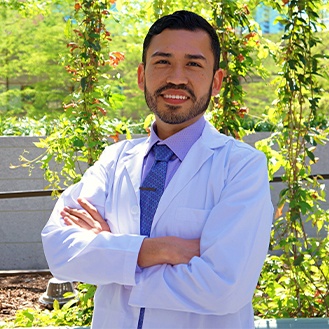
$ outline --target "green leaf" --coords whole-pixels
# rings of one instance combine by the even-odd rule
[[[314,153],[310,151],[310,150],[306,148],[305,150],[308,156],[313,163],[315,163],[315,157]]]
[[[72,33],[72,20],[69,18],[66,22],[64,30],[64,34],[67,39],[71,39]]]
[[[80,148],[84,146],[84,141],[80,139],[77,137],[75,137],[73,141],[73,146]]]
[[[82,80],[80,82],[82,90],[84,93],[86,89],[87,78],[85,77],[84,77],[80,79]]]
[[[39,142],[35,142],[33,143],[36,147],[41,148],[47,148],[48,146],[46,142],[44,142],[46,141],[42,139],[41,138]]]
[[[22,312],[24,316],[30,320],[32,323],[34,319],[34,315],[30,312],[27,310],[25,310]]]
[[[154,115],[152,114],[150,114],[145,118],[144,123],[144,128],[145,130],[150,127],[151,124],[154,119]]]
[[[53,306],[54,310],[60,310],[60,305],[57,299],[55,299],[53,303]]]
[[[293,264],[295,265],[293,266],[298,266],[302,263],[304,259],[304,255],[302,254],[298,256],[297,257],[296,259],[295,257]]]

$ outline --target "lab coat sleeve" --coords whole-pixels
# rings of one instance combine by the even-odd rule
[[[250,302],[268,249],[272,219],[273,209],[270,197],[266,160],[263,154],[259,152],[250,152],[249,156],[239,160],[239,165],[232,165],[232,169],[227,178],[226,185],[221,194],[219,201],[211,210],[201,235],[201,256],[192,258],[189,264],[172,265],[161,265],[144,269],[139,278],[138,284],[132,288],[130,299],[130,305],[152,308],[180,311],[208,315],[222,315],[236,312]]]
[[[132,234],[114,234],[107,232],[103,232],[98,235],[74,226],[66,226],[60,214],[64,206],[75,208],[82,208],[76,201],[79,196],[84,197],[95,206],[104,219],[104,206],[107,194],[111,187],[113,168],[115,160],[118,147],[111,145],[102,155],[93,167],[89,168],[80,182],[64,191],[56,204],[49,220],[42,232],[42,239],[44,250],[49,267],[54,276],[60,279],[86,282],[99,285],[113,283],[135,285],[135,276],[138,253],[144,237]]]

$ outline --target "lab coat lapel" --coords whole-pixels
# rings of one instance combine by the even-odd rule
[[[188,153],[175,174],[169,183],[163,194],[154,217],[151,232],[171,202],[184,187],[188,184],[195,174],[199,171],[202,166],[214,153],[214,149],[218,149],[228,142],[229,138],[225,137],[216,130],[210,123],[207,122],[201,137],[197,140]]]
[[[163,194],[158,206],[155,216],[153,220],[152,229],[154,228],[161,216],[165,211],[172,201],[176,196],[189,182],[207,160],[213,153],[212,149],[204,146],[204,142],[199,139],[192,147],[188,153],[175,174],[169,183]]]
[[[141,182],[141,175],[144,156],[140,155],[145,155],[148,147],[148,139],[146,142],[139,144],[135,147],[127,152],[127,155],[124,159],[124,165],[127,171],[133,186],[136,196],[139,196],[139,189]],[[139,199],[138,202],[139,204]]]

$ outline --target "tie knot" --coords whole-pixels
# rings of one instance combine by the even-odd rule
[[[170,160],[174,153],[167,145],[161,145],[155,144],[153,147],[155,154],[155,160],[158,161],[162,161],[167,162]]]

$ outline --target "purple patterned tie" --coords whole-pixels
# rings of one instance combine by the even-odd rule
[[[167,168],[168,162],[174,154],[168,146],[155,144],[153,147],[155,154],[155,161],[150,171],[145,178],[140,189],[140,209],[141,213],[140,220],[140,234],[143,235],[149,236],[150,234],[153,218],[157,208],[160,199],[164,191]],[[138,329],[142,328],[144,316],[145,308],[141,308],[140,313],[138,324]]]

